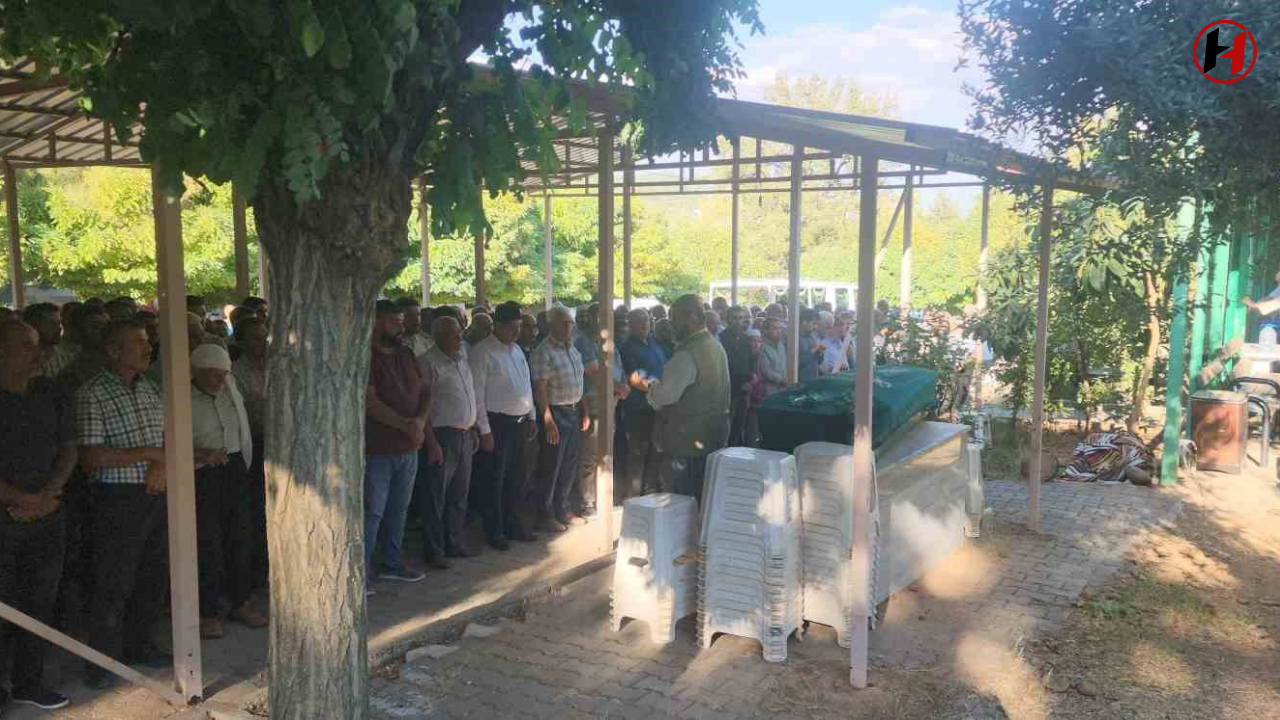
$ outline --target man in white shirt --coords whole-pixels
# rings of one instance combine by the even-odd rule
[[[472,471],[472,459],[478,444],[478,406],[474,380],[466,357],[462,352],[461,325],[452,317],[442,317],[433,323],[433,347],[418,359],[423,378],[430,390],[429,429],[426,442],[440,449],[440,462],[428,462],[425,472],[426,486],[419,495],[419,506],[424,526],[424,545],[427,565],[439,569],[450,567],[444,557],[469,557],[475,554],[465,543],[467,501]]]
[[[196,508],[201,638],[215,639],[223,637],[222,617],[225,609],[228,618],[254,629],[265,627],[268,620],[255,612],[250,603],[252,563],[249,472],[254,450],[248,417],[241,395],[231,374],[232,364],[227,351],[215,344],[202,344],[191,353],[192,390],[191,397],[193,443],[196,466]],[[222,607],[224,597],[229,605]]]
[[[519,480],[517,453],[523,442],[535,432],[533,396],[528,364],[517,342],[521,327],[521,308],[517,303],[510,302],[497,306],[493,334],[472,346],[468,353],[477,404],[477,423],[480,434],[482,484],[478,489],[483,496],[485,528],[489,544],[502,552],[510,548],[509,540],[532,541],[537,538],[523,524],[517,513],[524,491]]]

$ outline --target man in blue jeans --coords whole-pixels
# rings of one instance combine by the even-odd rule
[[[440,463],[441,451],[427,425],[429,406],[429,390],[423,381],[413,351],[402,343],[403,317],[401,309],[391,301],[378,301],[372,341],[371,363],[366,399],[366,465],[364,481],[364,530],[366,581],[366,597],[375,594],[368,580],[373,577],[375,548],[384,563],[379,579],[412,583],[424,580],[424,573],[407,567],[403,561],[403,541],[407,512],[412,497],[418,462],[418,451],[425,443],[431,463]]]

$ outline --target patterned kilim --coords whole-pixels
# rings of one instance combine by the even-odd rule
[[[789,452],[805,442],[822,441],[845,444],[852,443],[855,380],[854,370],[813,379],[767,397],[762,401],[758,414],[764,449]],[[877,447],[920,413],[932,411],[936,406],[937,372],[926,368],[901,365],[877,366],[874,375],[872,422],[872,445]]]

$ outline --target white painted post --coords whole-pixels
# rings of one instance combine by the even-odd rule
[[[631,150],[630,146],[624,146],[622,150],[623,168],[623,279],[624,305],[630,310],[632,297],[632,274],[631,247],[632,233],[631,200],[632,184],[634,180]]]
[[[544,190],[544,264],[545,286],[545,309],[550,310],[553,304],[553,273],[552,240],[553,227],[552,222],[552,197],[549,191]]]
[[[420,183],[419,214],[420,254],[422,291],[421,296],[422,307],[430,307],[432,298],[430,259],[429,247],[430,243],[430,210],[428,202],[428,187],[423,179]]]
[[[11,296],[14,309],[21,311],[25,306],[24,275],[22,265],[22,257],[16,171],[10,163],[4,162],[4,171],[5,195],[8,232],[9,277],[11,288]]]
[[[913,257],[914,253],[912,232],[913,228],[913,199],[914,177],[909,172],[905,177],[905,186],[903,198],[903,246],[900,277],[900,306],[904,311],[911,306],[911,300],[913,273]],[[910,169],[913,173],[915,169],[913,165]]]
[[[983,283],[988,261],[990,194],[990,185],[984,182],[983,186],[981,212],[979,271],[976,290],[975,312],[979,316],[984,315],[987,305],[987,298]],[[982,407],[984,344],[980,341],[975,341],[972,360],[973,368],[973,377],[971,385],[972,404],[976,412],[980,412]]]
[[[1045,417],[1044,398],[1045,394],[1048,320],[1048,292],[1051,255],[1053,208],[1053,185],[1045,184],[1039,229],[1040,235],[1039,275],[1037,310],[1037,326],[1034,350],[1034,373],[1033,406],[1029,487],[1028,526],[1033,532],[1039,532],[1041,527],[1040,496],[1041,489],[1043,426]]]
[[[800,302],[799,297],[801,273],[800,268],[800,255],[802,219],[803,159],[804,147],[798,145],[793,148],[791,167],[790,202],[790,225],[788,263],[788,289],[789,305],[788,344],[790,361],[788,363],[788,382],[795,385],[799,380],[798,376],[800,345]]]
[[[738,303],[738,287],[740,274],[739,253],[740,194],[740,137],[734,136],[731,141],[732,145],[731,226],[731,294],[730,303],[735,307]]]
[[[158,169],[152,166],[152,184],[158,278],[158,290],[165,411],[165,465],[167,473],[167,496],[174,673],[178,689],[185,698],[197,698],[203,695],[202,660],[199,627],[194,461],[191,402],[190,349],[188,344],[180,197],[173,197],[162,182]]]
[[[599,133],[598,204],[598,288],[599,312],[598,324],[602,347],[597,398],[599,405],[597,421],[597,505],[602,535],[599,548],[602,555],[612,551],[614,538],[614,420],[615,402],[612,390],[613,376],[614,325],[613,314],[614,284],[613,191],[613,133],[607,128]]]
[[[857,296],[854,438],[853,546],[851,559],[852,567],[853,606],[851,610],[850,683],[858,689],[867,687],[869,639],[869,621],[875,605],[871,586],[871,494],[875,469],[872,445],[872,411],[874,372],[874,342],[875,269],[877,206],[878,158],[871,156],[862,156],[859,176],[859,276]]]

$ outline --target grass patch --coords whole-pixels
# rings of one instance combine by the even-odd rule
[[[1148,578],[1138,578],[1131,583],[1110,589],[1104,596],[1086,601],[1083,607],[1084,612],[1092,617],[1108,621],[1127,620],[1143,615],[1155,616],[1162,615],[1185,619],[1189,617],[1207,619],[1217,614],[1216,608],[1184,586],[1156,581]]]

